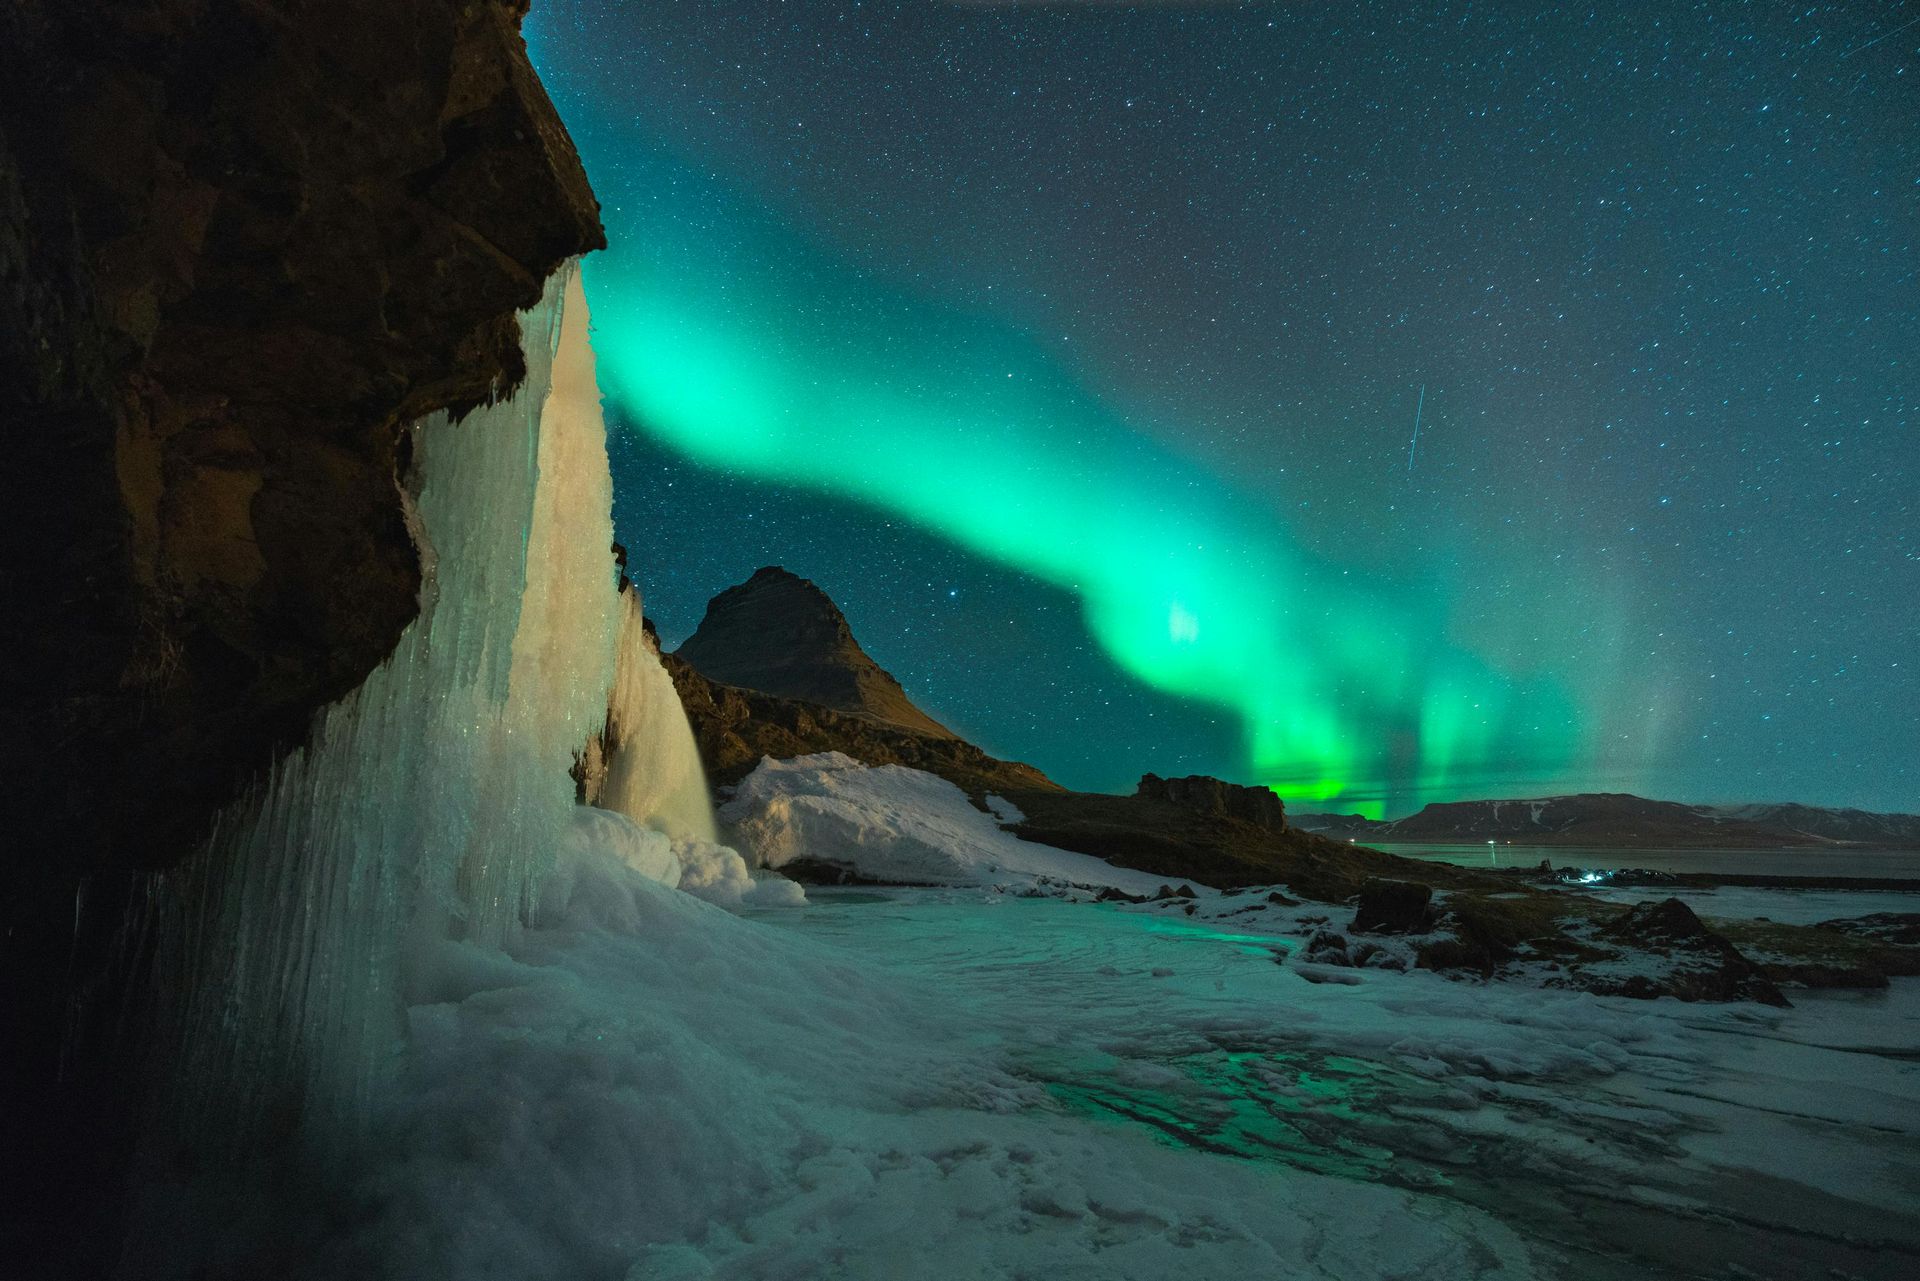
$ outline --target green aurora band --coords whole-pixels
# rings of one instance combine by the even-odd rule
[[[613,247],[586,262],[602,387],[626,420],[696,462],[840,495],[898,514],[971,550],[1077,594],[1093,636],[1126,672],[1160,691],[1229,708],[1244,727],[1247,778],[1268,784],[1289,801],[1380,815],[1475,786],[1548,777],[1563,770],[1579,740],[1574,706],[1554,682],[1515,683],[1445,640],[1445,613],[1414,591],[1367,590],[1301,551],[1267,509],[1155,442],[1083,385],[1033,335],[898,286],[814,243],[764,206],[628,136],[619,140],[617,165],[593,168]],[[609,127],[575,127],[590,164]]]

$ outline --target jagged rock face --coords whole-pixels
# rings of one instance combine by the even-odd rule
[[[762,567],[748,579],[713,598],[697,631],[676,652],[676,656],[714,681],[816,705],[928,735],[952,738],[952,733],[914,705],[896,680],[858,645],[843,614],[820,587],[779,567]]]
[[[1162,800],[1202,813],[1236,818],[1277,832],[1285,827],[1284,804],[1271,789],[1227,783],[1215,777],[1198,775],[1166,779],[1150,773],[1143,776],[1137,786],[1136,795],[1146,798]]]
[[[1667,974],[1659,978],[1636,974],[1606,982],[1587,977],[1584,985],[1591,991],[1639,997],[1672,995],[1688,1001],[1752,1000],[1776,1006],[1787,1006],[1787,1000],[1758,967],[1725,938],[1709,929],[1685,902],[1672,897],[1662,901],[1637,904],[1603,929],[1603,936],[1667,956],[1674,964]]]
[[[159,0],[106,6],[26,0],[0,13],[0,402],[10,425],[4,594],[10,603],[0,712],[19,806],[9,828],[55,857],[94,864],[163,863],[180,854],[241,781],[302,735],[313,709],[349,691],[385,656],[415,611],[419,573],[401,487],[403,424],[434,409],[471,407],[511,386],[521,374],[514,317],[560,260],[603,244],[596,206],[575,153],[530,66],[517,28],[526,0]]]

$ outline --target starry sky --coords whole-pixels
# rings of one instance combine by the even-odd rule
[[[1398,815],[1433,800],[1613,789],[1696,802],[1775,800],[1920,810],[1920,3],[1499,5],[539,0],[526,26],[535,57],[601,197],[612,248],[587,262],[587,285],[615,440],[616,524],[668,644],[692,632],[708,596],[769,562],[815,579],[839,602],[865,645],[931,713],[997,753],[1032,761],[1069,786],[1124,791],[1146,769],[1270,783],[1295,807]]]

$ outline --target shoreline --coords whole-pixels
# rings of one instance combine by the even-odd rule
[[[1670,872],[1640,868],[1600,871],[1592,882],[1567,875],[1585,870],[1571,866],[1546,869],[1537,866],[1528,868],[1502,868],[1476,869],[1484,874],[1552,888],[1590,888],[1600,886],[1612,888],[1666,887],[1699,889],[1738,888],[1821,891],[1845,891],[1920,894],[1920,878],[1857,876],[1809,876],[1751,873]]]

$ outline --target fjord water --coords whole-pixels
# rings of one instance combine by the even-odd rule
[[[1404,858],[1482,868],[1534,868],[1544,859],[1555,867],[1610,871],[1630,868],[1682,873],[1783,876],[1920,879],[1920,849],[1903,850],[1814,848],[1808,849],[1645,849],[1574,845],[1362,843]]]

